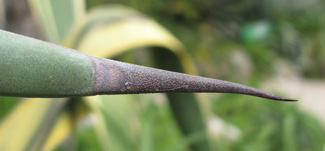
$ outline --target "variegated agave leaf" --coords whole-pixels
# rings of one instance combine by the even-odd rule
[[[63,97],[86,96],[102,94],[127,94],[150,93],[177,92],[210,92],[233,93],[245,94],[278,100],[291,101],[295,100],[282,97],[250,87],[239,84],[213,79],[162,70],[125,63],[92,56],[67,48],[57,45],[4,31],[0,31],[0,66],[1,70],[0,77],[0,95],[5,96],[36,97]]]

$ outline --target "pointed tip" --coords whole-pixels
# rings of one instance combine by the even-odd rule
[[[293,99],[281,97],[279,98],[275,98],[276,100],[283,101],[294,102],[299,101],[297,99]]]
[[[259,92],[257,93],[252,94],[255,96],[257,96],[269,99],[281,101],[295,102],[299,100],[295,99],[293,99],[284,97],[277,95],[261,90],[255,89],[254,87],[255,91],[255,92]]]
[[[293,99],[284,97],[277,95],[261,90],[254,88],[251,89],[250,87],[249,89],[253,90],[252,92],[254,93],[250,93],[249,90],[247,94],[251,95],[265,98],[273,100],[281,101],[294,102],[298,101],[297,99]]]
[[[270,93],[265,91],[248,86],[240,84],[224,81],[220,82],[223,83],[223,92],[228,93],[236,93],[250,95],[264,98],[274,100],[280,101],[284,101],[293,102],[298,101],[297,99],[293,99],[284,97]]]
[[[94,86],[93,90],[95,94],[128,94],[151,93],[183,92],[203,92],[210,93],[233,93],[250,95],[275,100],[284,101],[288,101],[292,102],[298,100],[283,97],[261,90],[248,86],[231,82],[220,80],[196,76],[179,73],[157,69],[136,65],[105,59],[98,58],[93,60],[95,65],[96,75],[96,82]]]
[[[284,101],[287,101],[294,102],[299,100],[295,99],[285,98]]]

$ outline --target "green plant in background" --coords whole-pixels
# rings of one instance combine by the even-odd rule
[[[131,0],[123,0],[118,3],[127,4],[143,12],[150,15],[161,23],[176,35],[188,48],[196,63],[201,74],[211,77],[215,77],[235,81],[239,79],[257,87],[265,79],[272,76],[272,67],[279,58],[285,58],[289,59],[295,63],[306,77],[322,78],[324,69],[323,56],[325,49],[319,45],[324,39],[324,18],[321,14],[325,7],[324,2],[320,0],[310,1],[297,0],[279,1],[268,0],[256,1],[185,1],[149,1],[143,5],[143,1]],[[237,96],[232,99],[228,97],[221,97],[216,99],[213,108],[217,105],[218,109],[214,111],[219,115],[224,111],[223,105],[228,105],[229,113],[224,118],[238,117],[237,121],[248,122],[251,128],[241,127],[240,130],[244,132],[253,131],[250,136],[258,138],[259,132],[263,131],[254,125],[261,125],[260,121],[251,120],[256,116],[241,114],[245,111],[251,111],[251,113],[262,117],[268,117],[276,112],[264,112],[272,103],[262,102],[240,101],[245,99]],[[301,136],[296,133],[307,133],[310,137],[291,139],[297,142],[290,144],[303,144],[307,146],[314,146],[312,150],[321,150],[324,143],[324,129],[321,123],[309,116],[299,116],[306,113],[300,109],[294,106],[292,110],[289,110],[290,107],[283,107],[279,114],[284,116],[284,112],[293,112],[292,114],[302,121],[309,121],[309,125],[314,125],[319,128],[310,128],[305,126],[300,122],[296,122],[296,126],[302,128],[290,134],[292,138]],[[245,77],[237,69],[246,66],[234,67],[230,66],[231,62],[231,56],[235,49],[247,54],[254,64],[249,76]],[[282,141],[281,134],[283,132],[274,129],[282,129],[281,124],[277,124],[271,133],[279,137],[275,138],[263,139],[274,147],[273,150],[287,150],[281,145],[275,145],[277,140]],[[112,1],[104,0],[87,1],[90,8],[103,3]],[[242,106],[252,106],[252,103],[257,105],[253,108],[240,110],[237,114],[230,114],[237,110]],[[279,120],[272,118],[264,122],[266,127],[272,127],[272,122]],[[256,36],[256,30],[261,29],[261,25],[264,30],[264,36]],[[239,139],[248,143],[251,139],[245,135]],[[250,145],[263,146],[263,143],[252,141]],[[218,146],[223,146],[224,140],[219,140]],[[300,150],[309,150],[301,147],[295,149]],[[278,106],[286,106],[288,105],[274,103]],[[246,39],[244,34],[246,34],[252,39]],[[237,146],[238,151],[242,149],[241,146]],[[234,119],[231,123],[238,124]],[[211,68],[212,65],[219,68]],[[308,144],[307,142],[318,142]],[[233,146],[234,142],[228,145]],[[252,123],[246,121],[256,121]],[[239,120],[243,118],[247,120]]]
[[[234,72],[229,66],[224,65],[224,63],[233,49],[243,49],[247,39],[256,36],[256,31],[247,29],[247,26],[254,26],[263,23],[267,30],[266,34],[261,38],[257,37],[253,38],[256,43],[263,42],[268,49],[260,51],[263,52],[292,60],[303,72],[306,77],[319,78],[324,77],[324,63],[322,57],[324,53],[323,47],[319,45],[319,41],[324,41],[324,30],[325,18],[320,16],[324,9],[325,5],[324,1],[320,0],[307,1],[301,0],[272,1],[272,0],[253,1],[245,0],[234,1],[211,0],[182,2],[169,0],[156,2],[157,1],[149,1],[144,4],[139,0],[122,0],[118,3],[127,4],[147,14],[149,14],[172,32],[185,44],[199,66],[200,73],[212,76],[222,77],[229,80],[236,80],[231,78]],[[89,0],[87,6],[90,8],[105,3],[112,2],[112,0]],[[206,62],[211,62],[220,68],[211,71]],[[269,62],[264,63],[266,69],[269,65]],[[275,62],[276,58],[271,58],[271,63]],[[262,73],[259,69],[253,73]]]
[[[177,131],[177,127],[155,119],[173,118],[167,113],[168,107],[163,108],[152,102],[153,98],[148,97],[146,102],[145,97],[129,95],[125,96],[98,96],[81,98],[61,99],[26,99],[1,123],[14,123],[3,127],[10,128],[14,125],[20,125],[15,128],[16,134],[8,138],[10,131],[0,126],[0,129],[9,133],[1,133],[4,137],[0,137],[1,147],[5,146],[13,150],[21,149],[30,150],[49,150],[54,148],[66,138],[70,139],[71,144],[64,146],[58,146],[58,150],[64,150],[66,146],[72,146],[74,138],[78,141],[78,149],[91,150],[97,149],[114,150],[163,150],[184,150],[188,145],[194,150],[208,150],[208,146],[204,123],[199,106],[202,102],[197,103],[197,97],[191,94],[168,94],[169,102],[174,115],[186,137],[182,139],[181,134]],[[183,68],[187,73],[196,74],[193,63],[180,42],[162,27],[147,17],[129,8],[117,5],[96,7],[89,12],[85,11],[84,4],[76,0],[67,1],[61,0],[55,0],[43,1],[31,0],[30,3],[35,15],[40,19],[49,41],[75,49],[97,57],[108,58],[115,57],[131,49],[150,46],[155,48],[149,54],[153,58],[148,65],[174,71],[183,72]],[[79,132],[71,133],[76,126],[90,112],[94,113],[97,118],[96,127],[85,128],[81,127]],[[169,135],[159,139],[152,137],[160,131],[166,132],[168,128]],[[95,141],[89,141],[89,137],[95,139],[94,132],[99,138],[100,144]],[[187,16],[191,19],[200,18],[195,12]],[[275,127],[267,126],[265,136]],[[185,10],[196,6],[188,2]],[[22,121],[18,116],[22,116],[33,121]],[[285,140],[289,140],[293,136],[288,133]],[[257,55],[261,52],[251,51]],[[7,142],[15,142],[15,146],[11,144]],[[125,89],[131,88],[126,84]],[[64,75],[57,75],[56,79]],[[209,46],[203,44],[202,48]],[[61,5],[67,6],[62,9]],[[30,130],[27,134],[25,129]],[[167,57],[169,60],[162,59]],[[22,137],[22,133],[26,134]],[[167,134],[159,134],[163,136]]]
[[[215,148],[222,150],[284,150],[323,150],[325,139],[325,130],[320,122],[314,117],[300,110],[299,109],[296,104],[280,104],[277,102],[261,102],[254,99],[249,99],[225,94],[221,96],[220,101],[213,101],[213,111],[222,118],[228,122],[237,125],[239,129],[243,129],[241,136],[243,138],[233,142],[226,138],[220,138],[216,141]]]
[[[5,19],[4,21],[5,17],[5,9],[4,5],[3,0],[1,0],[0,3],[0,29],[3,29],[5,25]]]
[[[3,96],[43,97],[69,97],[86,96],[100,94],[124,94],[164,92],[212,92],[237,93],[253,95],[273,99],[292,101],[292,100],[281,97],[246,86],[228,82],[170,72],[108,60],[91,56],[66,48],[43,42],[10,33],[1,30],[1,44],[2,48],[1,55],[1,67],[3,72],[0,74],[2,83],[0,93]],[[44,126],[49,126],[51,118],[53,112],[59,113],[60,108],[67,102],[63,99],[54,100],[49,103],[44,102],[39,104],[33,100],[26,100],[27,104],[34,103],[28,109],[35,107],[40,107],[44,103],[43,111],[47,112],[46,108],[50,108],[47,119],[43,119],[45,123]],[[106,97],[97,97],[97,99],[93,98],[89,98],[89,102],[94,109],[98,111],[105,121],[111,117],[104,113],[106,109],[98,109],[98,100],[103,101]],[[32,139],[31,146],[27,145],[25,149],[33,149],[40,150],[44,143],[44,140],[40,140],[41,136]],[[14,123],[9,120],[22,117],[14,117],[6,119],[1,128],[2,134],[9,132]],[[2,148],[7,149],[22,149],[10,145],[10,139],[8,140],[3,140]],[[132,150],[132,144],[125,143],[114,149],[123,150]],[[187,113],[197,110],[194,103]],[[47,137],[49,129],[45,129],[43,133],[42,137]],[[181,109],[184,104],[178,103],[179,106],[175,107],[176,110]],[[182,114],[181,123],[188,123],[183,120],[186,115]],[[121,138],[124,134],[112,134]],[[182,99],[177,93],[172,96]],[[208,146],[195,147],[200,150]],[[191,119],[200,119],[199,115],[195,115],[196,117]],[[114,123],[106,123],[109,128]],[[31,126],[32,127],[39,122],[35,121]],[[42,114],[38,114],[39,118],[42,118]],[[188,133],[193,130],[187,129]],[[22,111],[27,109],[18,109]],[[37,112],[43,112],[39,109]],[[198,123],[191,123],[193,125]]]

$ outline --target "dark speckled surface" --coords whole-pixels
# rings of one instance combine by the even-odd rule
[[[295,100],[286,98],[269,93],[258,89],[243,85],[225,81],[215,79],[207,78],[168,71],[157,69],[136,65],[100,58],[95,58],[97,59],[93,59],[95,65],[96,75],[96,82],[93,90],[95,94],[126,94],[149,93],[181,92],[207,92],[230,93],[234,93],[251,95],[270,99],[286,101],[297,101]]]

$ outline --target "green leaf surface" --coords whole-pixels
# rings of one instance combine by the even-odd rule
[[[0,73],[0,95],[13,96],[24,96],[33,97],[37,96],[48,97],[63,96],[67,94],[66,96],[71,96],[81,94],[91,94],[94,81],[94,70],[90,59],[86,55],[66,50],[66,48],[41,41],[4,31],[0,31],[0,71],[5,71]]]
[[[43,27],[47,37],[50,41],[54,43],[59,44],[63,42],[63,40],[70,31],[73,26],[84,18],[85,12],[85,6],[84,1],[80,0],[29,0],[29,3],[35,16],[37,16],[37,18]]]
[[[40,150],[44,144],[55,121],[66,100],[62,99],[58,100],[44,99],[27,99],[29,100],[22,101],[2,122],[0,126],[0,150],[12,151],[23,150]]]

